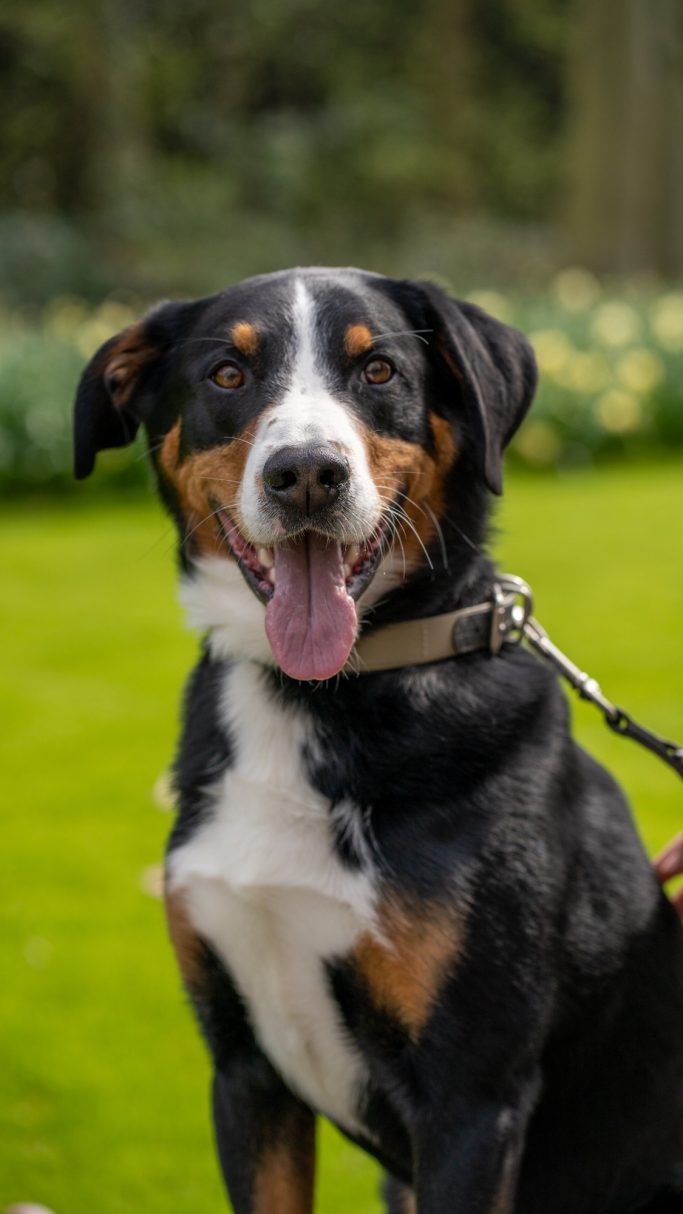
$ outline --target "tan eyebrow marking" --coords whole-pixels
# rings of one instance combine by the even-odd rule
[[[344,344],[345,350],[348,356],[353,358],[365,353],[371,349],[374,340],[369,328],[363,324],[355,324],[347,327],[344,340]]]
[[[235,323],[231,331],[231,340],[239,351],[245,356],[254,355],[258,347],[259,341],[259,336],[257,331],[253,324],[243,321]]]

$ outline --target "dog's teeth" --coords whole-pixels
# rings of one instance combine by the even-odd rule
[[[275,576],[275,571],[273,567],[267,569],[266,578],[274,587],[276,579]]]
[[[343,567],[344,578],[347,580],[351,577],[352,571],[352,565],[344,562]]]
[[[264,547],[260,547],[257,551],[258,560],[262,566],[269,569],[273,566],[273,555],[271,549]]]
[[[352,569],[358,559],[360,554],[360,550],[359,546],[354,544],[349,547],[346,552],[346,560]]]

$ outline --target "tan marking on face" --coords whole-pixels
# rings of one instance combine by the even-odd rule
[[[419,444],[380,435],[370,429],[363,428],[363,436],[371,474],[377,486],[380,497],[385,505],[395,501],[399,493],[405,493],[405,497],[398,496],[398,504],[411,521],[398,526],[406,560],[417,564],[424,555],[424,550],[436,533],[436,521],[442,516],[446,507],[445,484],[448,473],[457,455],[457,450],[451,427],[445,420],[430,411],[429,418],[434,440],[435,455],[430,454]]]
[[[136,322],[121,333],[114,346],[107,351],[98,370],[101,375],[106,378],[107,388],[116,407],[121,408],[126,405],[133,391],[140,372],[145,365],[159,356],[158,348],[148,343],[145,337],[145,327],[143,322]]]
[[[216,555],[233,559],[232,554],[221,532],[212,501],[224,505],[233,521],[240,526],[239,494],[245,467],[258,421],[255,420],[230,442],[210,449],[189,454],[183,458],[180,451],[181,425],[179,420],[166,435],[159,453],[159,464],[162,474],[175,489],[186,524],[185,533],[201,555]]]
[[[201,965],[202,943],[190,921],[182,895],[177,892],[172,893],[165,889],[164,896],[167,922],[169,933],[183,979],[187,988],[197,992],[203,983],[203,975]]]
[[[464,922],[452,906],[433,905],[416,909],[403,902],[387,902],[379,907],[379,934],[366,933],[354,950],[353,959],[375,1003],[392,1014],[406,1029],[413,1040],[417,1041],[427,1021],[444,980],[457,963],[463,948]]]
[[[259,335],[254,325],[248,322],[242,321],[235,324],[231,331],[231,340],[240,353],[246,356],[252,356],[256,353],[259,343]]]
[[[363,324],[355,324],[347,327],[345,334],[344,343],[346,354],[351,358],[355,358],[371,350],[373,345],[373,337],[369,328]]]
[[[282,1138],[266,1148],[259,1160],[254,1185],[252,1214],[313,1214],[315,1158],[315,1137],[314,1119],[308,1110],[303,1110],[293,1123],[283,1127],[287,1135],[286,1141]]]

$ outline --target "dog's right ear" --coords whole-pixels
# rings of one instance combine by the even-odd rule
[[[156,371],[192,308],[192,302],[180,301],[163,305],[106,342],[95,354],[83,372],[77,391],[74,415],[74,472],[77,479],[86,478],[93,470],[97,453],[104,448],[122,447],[132,442],[145,415],[153,389]]]

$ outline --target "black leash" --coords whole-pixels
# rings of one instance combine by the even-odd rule
[[[512,576],[503,576],[494,589],[494,618],[497,602],[502,602],[505,595],[513,594],[517,597],[511,615],[515,635],[509,635],[509,627],[504,624],[505,615],[501,607],[501,622],[504,642],[524,639],[532,648],[543,656],[578,693],[581,698],[590,702],[600,709],[608,727],[620,736],[631,738],[656,755],[683,778],[683,747],[662,737],[638,723],[624,710],[611,702],[603,693],[597,681],[579,668],[552,642],[543,628],[531,614],[533,600],[530,588],[522,579]]]

